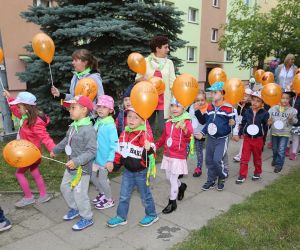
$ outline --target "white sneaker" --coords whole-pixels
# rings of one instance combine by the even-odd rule
[[[95,205],[95,208],[101,210],[109,208],[114,206],[115,204],[113,200],[110,201],[105,199],[103,201],[98,203],[98,204]]]
[[[52,198],[53,198],[53,196],[48,194],[47,194],[43,196],[41,196],[39,197],[36,202],[38,203],[36,204],[39,204],[47,202]]]
[[[34,197],[30,198],[27,198],[23,197],[22,199],[15,203],[15,206],[19,208],[21,208],[35,203],[35,201]]]

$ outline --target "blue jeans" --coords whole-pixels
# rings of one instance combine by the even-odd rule
[[[119,204],[118,206],[117,213],[118,216],[126,220],[128,214],[129,204],[134,187],[137,186],[142,200],[143,205],[145,208],[145,214],[148,216],[157,216],[154,201],[150,189],[150,187],[146,185],[146,181],[147,169],[139,172],[131,172],[125,168],[122,179]]]
[[[199,140],[195,138],[196,153],[197,157],[197,167],[202,168],[203,164],[203,145],[205,141],[203,140]]]
[[[280,167],[280,169],[283,167],[285,158],[285,150],[287,146],[289,139],[289,137],[285,136],[272,136],[272,142],[273,158],[273,162],[276,167]]]

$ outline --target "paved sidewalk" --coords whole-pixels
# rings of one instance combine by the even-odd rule
[[[251,194],[262,189],[280,176],[285,174],[291,169],[300,164],[300,160],[294,161],[287,160],[283,171],[279,174],[273,173],[273,169],[270,165],[271,161],[271,150],[265,149],[263,156],[263,172],[262,179],[256,182],[251,181],[251,175],[243,185],[236,185],[235,181],[238,175],[239,163],[232,163],[232,157],[238,152],[238,144],[231,142],[229,150],[230,176],[226,182],[224,191],[220,192],[213,190],[204,192],[200,189],[206,180],[206,174],[197,179],[192,176],[195,161],[189,161],[190,174],[182,179],[188,186],[184,199],[179,203],[176,211],[169,215],[164,215],[160,212],[166,205],[168,201],[169,184],[164,177],[164,173],[158,169],[158,176],[151,184],[157,211],[159,212],[160,220],[149,228],[143,228],[138,225],[138,221],[145,215],[137,191],[134,192],[131,202],[127,225],[111,229],[105,226],[106,220],[115,214],[119,196],[121,177],[114,178],[111,183],[116,204],[114,208],[100,211],[94,209],[94,226],[80,232],[73,232],[71,228],[74,222],[63,222],[62,217],[68,210],[60,194],[56,194],[54,199],[48,203],[23,209],[16,209],[13,204],[21,195],[0,195],[0,203],[8,217],[12,220],[13,226],[11,230],[0,234],[0,249],[23,250],[37,249],[41,250],[48,249],[65,250],[70,249],[74,250],[83,249],[166,249],[184,240],[191,230],[202,228],[210,219],[227,211],[232,204],[240,203]],[[89,192],[92,199],[97,193],[92,185]],[[253,166],[249,172],[253,173]]]

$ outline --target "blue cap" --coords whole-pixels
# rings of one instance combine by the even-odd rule
[[[11,105],[24,104],[32,105],[36,105],[36,98],[32,93],[28,92],[21,92],[17,95],[16,99],[8,103]]]
[[[175,97],[172,97],[170,105],[171,104],[172,105],[176,105],[182,107],[184,106],[182,105],[177,101]]]
[[[131,92],[133,87],[134,87],[134,84],[132,84],[128,86],[125,90],[123,94],[123,99],[127,97],[130,97]]]
[[[218,91],[223,90],[224,84],[224,82],[216,82],[209,88],[207,88],[207,90],[214,91]]]

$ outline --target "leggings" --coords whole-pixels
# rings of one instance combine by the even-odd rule
[[[107,177],[108,175],[108,170],[103,167],[99,167],[98,171],[92,171],[92,174],[91,179],[93,183],[96,187],[100,193],[104,194],[107,199],[112,199],[112,193],[109,181]]]
[[[170,191],[170,200],[176,200],[178,195],[178,191],[181,184],[180,180],[178,179],[179,175],[177,174],[172,174],[171,171],[166,170],[166,177],[170,182],[171,186]]]
[[[33,177],[35,181],[39,191],[40,195],[40,197],[42,197],[46,195],[46,189],[43,178],[42,177],[39,170],[39,162],[36,163],[28,167],[23,168],[19,168],[17,169],[15,174],[18,181],[24,193],[25,198],[32,198],[33,196],[31,191],[27,180],[25,176],[25,172],[29,170],[30,170],[31,174]]]
[[[299,135],[297,134],[292,134],[292,139],[291,137],[292,141],[292,153],[297,154],[297,152],[299,144]]]

